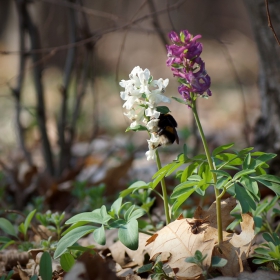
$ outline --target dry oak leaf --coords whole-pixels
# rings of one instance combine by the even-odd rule
[[[143,233],[139,233],[139,244],[138,249],[134,251],[129,249],[125,246],[119,241],[118,241],[109,247],[109,251],[110,249],[113,258],[117,263],[124,267],[128,262],[127,260],[126,262],[125,254],[127,254],[130,258],[129,262],[131,261],[135,262],[140,266],[142,266],[144,261],[144,257],[147,252],[150,256],[151,246],[145,246],[146,241],[148,237],[151,237],[148,235]]]
[[[200,277],[203,271],[195,264],[191,263],[186,263],[185,258],[194,256],[196,250],[200,250],[202,254],[207,256],[203,263],[205,267],[209,267],[211,263],[212,252],[214,247],[215,240],[214,239],[204,242],[204,231],[200,230],[196,235],[191,232],[191,225],[184,219],[180,219],[182,220],[177,220],[169,224],[157,232],[157,236],[156,236],[147,242],[153,245],[150,256],[153,261],[158,255],[162,253],[167,252],[171,254],[171,256],[166,263],[174,270],[176,271],[176,279],[196,279]]]
[[[241,230],[241,234],[232,234],[226,237],[220,246],[222,253],[220,253],[218,249],[214,250],[213,255],[218,256],[224,258],[228,260],[227,264],[223,267],[220,270],[224,276],[236,276],[243,271],[243,267],[242,262],[248,258],[249,252],[255,237],[254,226],[254,221],[252,216],[248,214],[242,214]]]

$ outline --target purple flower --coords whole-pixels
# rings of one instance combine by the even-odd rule
[[[201,38],[201,35],[192,36],[187,30],[180,31],[180,35],[173,31],[169,33],[169,37],[173,44],[171,45],[167,45],[167,54],[168,58],[166,62],[167,66],[170,66],[174,76],[179,77],[179,81],[181,84],[178,88],[179,92],[185,100],[191,101],[191,92],[195,95],[202,95],[206,92],[207,96],[211,96],[212,94],[209,88],[211,84],[211,80],[205,69],[205,64],[200,57],[203,47],[202,43],[196,41]]]
[[[190,89],[186,86],[182,84],[178,87],[178,91],[181,95],[185,101],[189,101],[191,100],[190,95]]]

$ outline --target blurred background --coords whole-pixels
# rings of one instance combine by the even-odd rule
[[[122,78],[127,80],[130,72],[136,66],[149,69],[154,78],[169,78],[170,82],[165,94],[169,96],[178,96],[177,90],[178,84],[166,64],[166,44],[170,44],[167,34],[172,30],[178,31],[186,29],[194,35],[201,34],[204,47],[202,57],[206,65],[206,69],[212,80],[212,98],[198,100],[198,110],[205,133],[212,147],[235,141],[237,149],[252,146],[254,139],[253,128],[260,114],[260,99],[257,85],[259,68],[258,54],[246,6],[242,0],[229,1],[225,4],[223,0],[172,1],[154,0],[134,1],[122,0],[114,1],[50,0],[18,1],[0,0],[0,6],[0,154],[2,170],[6,180],[2,185],[9,186],[8,193],[14,197],[19,190],[23,190],[19,198],[11,198],[17,208],[23,208],[34,193],[46,196],[54,208],[65,208],[69,201],[62,205],[58,194],[73,188],[73,182],[89,181],[93,184],[105,183],[109,195],[127,186],[130,181],[139,179],[148,180],[155,170],[154,162],[146,162],[145,153],[147,145],[145,132],[124,132],[130,123],[123,114],[119,82]],[[166,162],[174,159],[186,142],[190,153],[200,150],[190,110],[185,106],[174,101],[169,105],[173,115],[177,121],[180,145],[164,148]]]

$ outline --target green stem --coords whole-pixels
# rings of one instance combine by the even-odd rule
[[[218,239],[218,246],[223,240],[222,228],[221,207],[221,196],[219,191],[216,187],[217,182],[217,178],[216,173],[212,173],[214,183],[214,187],[216,200],[216,211],[217,219]],[[201,137],[204,148],[209,166],[211,170],[216,170],[216,169],[211,158],[208,145],[198,116],[196,106],[196,102],[197,101],[193,100],[192,107],[192,109],[197,126]]]
[[[170,223],[169,207],[168,200],[167,191],[166,187],[165,180],[163,177],[161,181],[162,193],[164,205],[164,208],[166,220],[166,225]],[[158,152],[158,150],[156,150],[156,161],[158,170],[160,170],[162,168],[161,163]]]

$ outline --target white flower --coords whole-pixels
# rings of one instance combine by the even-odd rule
[[[145,154],[147,158],[148,161],[153,160],[155,160],[156,154],[156,150],[150,150],[145,153]]]
[[[147,158],[147,160],[154,160],[156,156],[156,148],[159,146],[160,142],[159,136],[152,133],[151,136],[150,140],[147,140],[149,149],[150,150],[145,153],[145,154]]]
[[[157,111],[156,108],[152,107],[150,107],[146,109],[145,112],[146,116],[149,116],[151,118],[157,118],[155,119],[159,118],[160,114],[161,113]]]
[[[158,119],[153,119],[148,122],[146,126],[147,126],[148,130],[151,132],[158,132],[159,129],[158,126],[159,119],[157,118]]]
[[[161,94],[165,93],[165,90],[169,83],[169,79],[162,80],[164,79],[160,78],[159,80],[152,80],[154,81],[150,84],[155,87],[157,86],[159,91],[161,92],[159,93],[163,93]]]
[[[128,117],[132,122],[130,125],[131,128],[137,127],[136,126],[141,124],[144,120],[144,108],[140,106],[136,106],[134,107],[126,113],[123,114]]]

